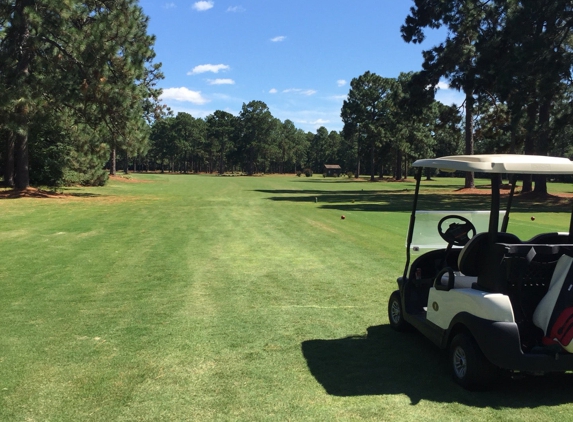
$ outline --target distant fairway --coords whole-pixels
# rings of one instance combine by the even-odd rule
[[[54,199],[1,199],[0,208],[0,421],[30,421],[339,420],[485,420],[573,420],[573,377],[530,378],[506,381],[495,391],[479,394],[464,392],[449,379],[445,355],[418,334],[397,334],[389,329],[386,313],[387,300],[402,272],[405,258],[405,240],[413,184],[283,176],[234,177],[175,175],[132,175],[130,181],[111,181],[107,187],[68,189],[69,197]],[[433,193],[422,200],[429,206],[441,202],[453,210],[482,206],[488,201],[480,195],[443,194],[461,186],[461,179],[440,179],[426,183]],[[569,223],[566,205],[554,205],[552,213],[535,213],[535,223],[531,223],[529,205],[517,203],[519,211],[510,222],[525,237],[536,227],[555,224],[565,231]],[[556,185],[558,189],[571,193],[571,185]]]

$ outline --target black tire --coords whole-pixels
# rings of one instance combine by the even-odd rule
[[[474,339],[469,334],[461,333],[455,336],[450,344],[449,353],[449,359],[452,372],[452,376],[455,382],[464,388],[471,391],[481,391],[489,389],[499,375],[499,369],[486,359]]]
[[[408,331],[411,327],[403,318],[403,312],[401,300],[401,296],[399,291],[394,291],[391,295],[389,299],[388,306],[388,316],[390,325],[393,329],[401,332]]]

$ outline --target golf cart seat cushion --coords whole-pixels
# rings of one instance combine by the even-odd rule
[[[573,306],[572,279],[571,275],[573,258],[567,255],[562,255],[558,261],[552,276],[548,291],[538,304],[533,314],[533,323],[538,327],[542,329],[545,335],[549,335],[550,329],[561,312],[567,307]]]
[[[482,232],[471,238],[469,242],[465,245],[460,254],[458,260],[458,267],[460,272],[464,275],[478,277],[485,267],[488,246],[489,234],[486,232]],[[497,242],[504,243],[518,244],[521,243],[520,239],[516,236],[510,233],[499,232],[497,235]]]

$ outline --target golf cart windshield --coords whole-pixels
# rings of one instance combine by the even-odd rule
[[[533,175],[537,174],[544,175],[566,174],[573,175],[573,162],[566,158],[556,157],[503,154],[499,155],[470,155],[450,156],[438,158],[417,160],[412,166],[417,169],[417,180],[413,211],[411,217],[406,245],[407,249],[407,260],[404,276],[406,278],[411,251],[445,248],[446,242],[439,233],[438,227],[442,218],[452,215],[456,215],[476,227],[471,234],[483,232],[496,233],[506,231],[510,213],[506,213],[501,209],[499,183],[502,174],[510,175],[527,174]],[[478,172],[491,175],[492,190],[490,212],[486,211],[445,212],[435,211],[424,212],[416,210],[422,172],[422,168],[431,168],[443,171],[455,171]],[[512,187],[507,207],[509,211],[513,194]],[[573,232],[573,216],[569,224],[569,232]],[[446,220],[442,226],[449,225]],[[442,227],[442,232],[448,228]]]
[[[424,250],[438,249],[447,247],[447,243],[440,235],[438,231],[438,224],[445,216],[454,215],[464,217],[470,221],[475,227],[477,233],[488,231],[488,227],[490,211],[431,211],[416,211],[416,222],[413,234],[412,242],[410,247],[413,252],[418,252]],[[503,212],[500,212],[500,222],[503,217]]]

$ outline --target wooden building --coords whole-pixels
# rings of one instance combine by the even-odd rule
[[[342,169],[341,169],[340,165],[334,164],[325,164],[323,173],[328,177],[339,177],[341,173]]]

